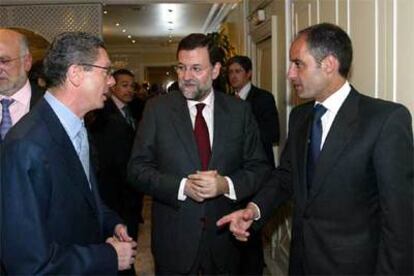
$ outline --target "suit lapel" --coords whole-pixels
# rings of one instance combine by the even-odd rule
[[[96,207],[96,203],[92,193],[89,187],[89,183],[81,163],[77,154],[65,130],[61,124],[57,116],[52,109],[48,103],[43,99],[40,102],[40,113],[48,128],[49,132],[51,135],[60,152],[59,156],[62,156],[62,161],[66,164],[61,164],[65,169],[65,171],[69,173],[74,181],[72,181],[82,192],[88,202],[93,209],[97,208]]]
[[[319,193],[325,183],[325,178],[335,165],[340,156],[354,134],[356,127],[358,112],[358,103],[359,97],[357,92],[353,88],[350,93],[339,110],[332,125],[320,154],[318,162],[315,168],[315,172],[313,184],[310,193],[309,202]]]
[[[191,159],[194,164],[199,164],[198,167],[201,167],[201,163],[200,159],[198,155],[198,151],[196,143],[194,136],[192,124],[186,100],[181,94],[182,93],[177,91],[171,98],[172,100],[171,107],[171,119],[180,141],[183,145],[183,147]]]

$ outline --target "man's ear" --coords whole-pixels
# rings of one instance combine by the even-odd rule
[[[77,87],[81,85],[84,75],[84,70],[82,66],[73,64],[68,68],[66,76],[68,81],[74,86]]]
[[[212,72],[212,78],[213,80],[217,78],[220,73],[221,65],[222,64],[218,62],[217,61],[213,67]]]
[[[29,53],[28,53],[24,56],[23,61],[23,65],[25,72],[29,72],[32,66],[32,55]]]
[[[323,59],[321,63],[321,67],[327,74],[331,74],[335,72],[338,72],[339,68],[339,62],[336,57],[333,56],[333,55],[329,55]]]

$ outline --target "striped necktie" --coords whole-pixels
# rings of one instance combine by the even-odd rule
[[[0,134],[2,141],[9,130],[12,126],[12,121],[9,108],[10,106],[14,101],[13,99],[9,99],[3,98],[0,102],[1,102],[2,108],[2,118],[0,124]]]

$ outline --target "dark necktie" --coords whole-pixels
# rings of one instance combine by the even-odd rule
[[[320,153],[322,134],[322,127],[321,118],[327,110],[323,105],[318,104],[313,107],[313,115],[312,126],[310,136],[310,142],[308,150],[307,178],[308,188],[310,188],[312,184],[313,174],[314,176],[314,170]]]
[[[124,106],[122,109],[125,115],[125,118],[128,124],[134,129],[135,129],[135,123],[130,111],[129,107],[128,106]]]
[[[12,126],[12,121],[10,113],[9,106],[15,101],[12,99],[7,99],[5,98],[0,101],[2,106],[2,118],[0,124],[0,132],[1,140],[4,140],[4,138],[7,133]]]
[[[199,155],[201,162],[202,166],[202,170],[207,170],[211,154],[210,142],[209,137],[209,133],[207,125],[202,114],[202,111],[205,106],[206,105],[201,103],[196,105],[197,111],[195,122],[194,133],[196,141],[198,148]]]

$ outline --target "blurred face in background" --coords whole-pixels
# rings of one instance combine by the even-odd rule
[[[228,66],[228,79],[231,87],[237,91],[239,91],[250,81],[251,75],[251,71],[247,72],[245,70],[240,64],[236,63],[232,63],[232,64]]]
[[[129,75],[123,74],[121,74],[116,77],[115,81],[116,81],[115,85],[111,88],[112,94],[122,102],[126,104],[132,101],[133,100],[136,87],[133,77]]]
[[[4,29],[0,29],[0,94],[7,96],[11,96],[23,87],[27,80],[27,73],[30,70],[32,62],[32,58],[27,49],[22,49],[21,44],[22,35],[14,31]]]

